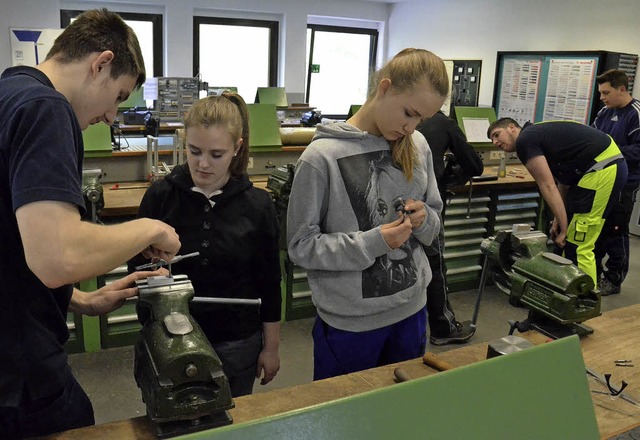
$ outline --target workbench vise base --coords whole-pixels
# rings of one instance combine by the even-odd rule
[[[142,325],[140,337],[134,348],[134,375],[147,409],[147,415],[155,424],[158,437],[163,438],[232,423],[232,419],[227,411],[235,406],[231,395],[228,380],[222,369],[222,363],[206,337],[189,312],[189,302],[195,296],[192,285],[185,275],[177,275],[162,282],[156,278],[138,281],[139,295],[137,306],[138,319]]]
[[[576,335],[580,337],[594,333],[594,329],[583,323],[575,323],[561,324],[551,319],[544,315],[536,313],[535,311],[529,311],[528,318],[524,321],[519,323],[518,330],[522,332],[534,330],[550,338],[555,339]]]

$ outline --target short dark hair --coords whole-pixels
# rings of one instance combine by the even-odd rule
[[[514,124],[517,128],[521,128],[521,127],[518,123],[518,122],[513,119],[508,117],[504,117],[497,120],[490,124],[490,125],[487,130],[487,136],[490,140],[491,138],[491,132],[497,128],[507,128],[510,124]]]
[[[603,84],[609,82],[613,88],[618,88],[624,86],[627,91],[629,84],[627,75],[624,71],[616,69],[610,69],[601,74],[596,77],[597,84]]]
[[[92,53],[109,50],[114,53],[111,70],[111,78],[116,79],[125,74],[136,77],[136,87],[140,87],[146,79],[146,75],[142,53],[135,33],[124,21],[119,15],[103,8],[83,12],[73,21],[64,30],[56,39],[45,60],[54,58],[59,62],[65,64],[80,60]]]

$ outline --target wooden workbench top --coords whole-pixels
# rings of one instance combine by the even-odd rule
[[[136,216],[139,205],[146,190],[150,182],[126,182],[118,184],[103,184],[103,192],[105,201],[105,205],[99,214],[102,217]],[[510,188],[514,188],[524,186],[535,187],[535,181],[523,166],[508,165],[506,177],[493,181],[473,183],[473,188],[488,188],[493,189],[505,185]],[[268,177],[268,175],[249,176],[255,186],[265,190]],[[485,174],[495,174],[496,170],[491,167],[485,167]],[[464,187],[458,187],[457,190],[468,190],[469,184]],[[117,189],[113,188],[117,185]]]
[[[287,388],[235,398],[235,408],[230,411],[235,424],[282,413],[392,385],[394,384],[393,370],[400,365],[413,378],[436,374],[435,370],[424,365],[421,358],[369,370]],[[637,399],[640,395],[640,361],[638,357],[640,342],[640,334],[637,330],[637,320],[640,315],[640,304],[608,312],[587,322],[596,332],[581,339],[582,352],[586,365],[600,374],[611,373],[613,382],[618,385],[623,379],[629,384],[624,392]],[[150,440],[156,438],[151,422],[145,416],[132,419],[69,431],[48,437],[52,440],[76,440],[90,438],[98,438],[106,440]],[[601,437],[606,439],[640,424],[640,409],[620,399],[612,400],[607,395],[591,394]],[[486,358],[488,343],[478,343],[441,353],[437,356],[455,367],[482,361]],[[546,337],[536,332],[528,332],[521,335],[536,344],[546,343]],[[623,358],[635,360],[636,367],[621,368],[614,366],[614,360]],[[578,370],[575,374],[587,374]],[[566,416],[571,417],[569,408]]]
[[[473,189],[482,188],[495,189],[503,187],[509,188],[530,187],[536,187],[535,179],[530,174],[524,165],[519,164],[517,165],[507,165],[505,177],[500,177],[496,180],[486,181],[473,183]],[[484,167],[483,175],[493,176],[497,175],[498,169],[498,165],[490,165]],[[453,189],[459,191],[467,189],[468,190],[470,184],[468,183],[463,186],[457,187]]]
[[[109,217],[132,216],[137,215],[138,210],[141,200],[150,184],[151,183],[142,181],[143,182],[131,182],[102,184],[105,205],[98,215],[101,217]],[[257,176],[249,176],[255,187],[265,189],[268,176],[259,175]]]

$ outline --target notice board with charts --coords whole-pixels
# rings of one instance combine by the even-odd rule
[[[604,51],[574,51],[572,52],[498,52],[493,104],[498,118],[509,117],[523,124],[528,121],[535,122],[554,120],[571,120],[589,125],[601,107],[596,81],[596,76],[611,68],[625,70],[630,80],[630,90],[635,78],[638,60],[638,55]]]

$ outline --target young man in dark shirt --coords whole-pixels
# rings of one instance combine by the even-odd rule
[[[602,276],[599,280],[599,286],[602,296],[620,293],[622,283],[627,275],[629,267],[629,224],[640,181],[640,101],[633,98],[629,92],[628,78],[624,71],[614,69],[605,72],[596,78],[601,99],[605,106],[599,112],[592,125],[612,137],[620,149],[627,163],[628,169],[627,181],[621,193],[619,202],[615,203],[596,245],[595,253],[598,273],[602,272]],[[602,261],[607,254],[606,270],[603,270]]]
[[[89,125],[101,122],[112,124],[119,103],[144,82],[145,74],[140,48],[134,33],[119,16],[104,9],[83,13],[57,38],[45,61],[36,67],[13,67],[4,71],[0,80],[0,239],[3,245],[0,258],[0,439],[11,439],[45,435],[95,423],[91,403],[75,379],[67,362],[64,345],[69,336],[65,320],[68,311],[92,315],[106,313],[119,307],[125,299],[137,294],[134,281],[157,273],[151,272],[132,274],[95,292],[83,292],[73,287],[74,283],[108,272],[142,250],[150,257],[171,259],[181,247],[174,229],[157,220],[143,219],[112,226],[104,226],[80,221],[85,208],[81,189],[82,166],[84,149],[81,131]]]
[[[591,127],[571,121],[552,121],[533,124],[529,123],[522,127],[512,118],[501,118],[490,125],[486,134],[494,144],[506,152],[516,151],[519,158],[538,184],[541,194],[554,215],[550,235],[556,246],[556,252],[571,260],[597,283],[594,247],[605,221],[626,180],[627,174],[627,165],[616,143],[607,135]]]

